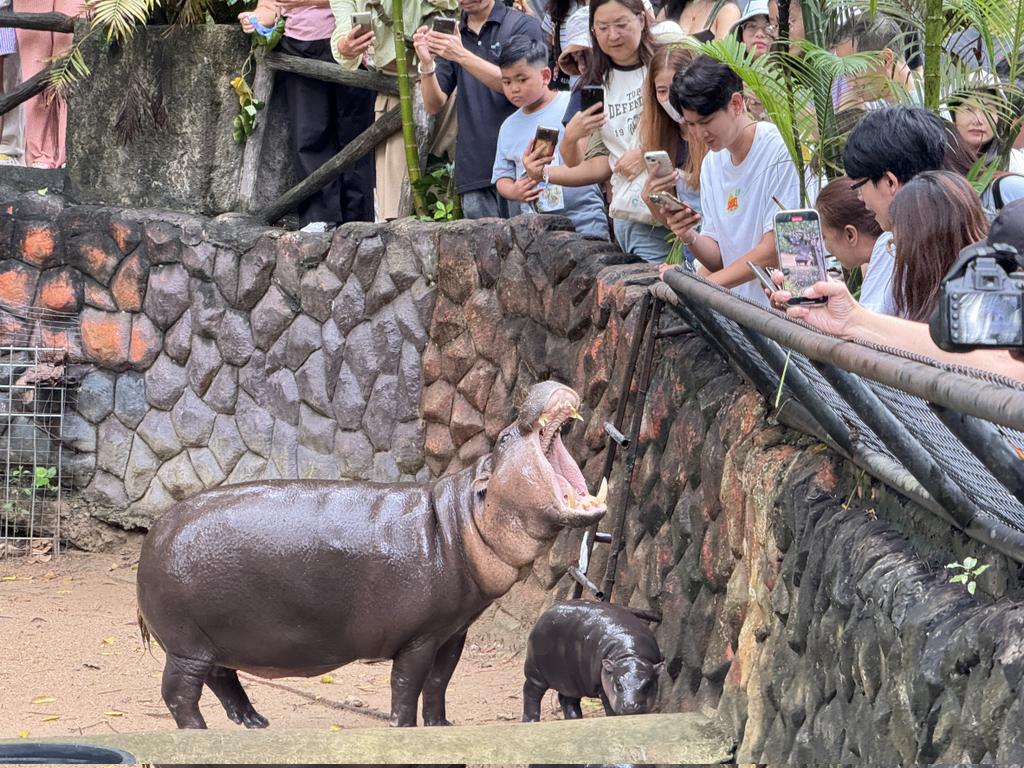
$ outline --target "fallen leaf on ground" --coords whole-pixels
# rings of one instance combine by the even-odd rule
[[[334,676],[331,674],[325,674],[320,677],[319,682],[323,684],[332,684],[334,681]]]
[[[42,722],[51,722],[56,721],[60,719],[60,714],[52,714],[46,716],[42,718]]]
[[[32,699],[31,704],[38,704],[53,703],[58,700],[52,696],[42,695],[36,697]]]
[[[329,727],[329,731],[332,732],[337,732],[342,730],[342,725],[332,724]]]
[[[122,717],[123,713],[119,711],[113,710],[105,710],[104,715],[112,717]]]
[[[28,738],[30,734],[28,730],[22,730],[18,732],[18,737],[24,739]]]
[[[109,638],[104,638],[101,640],[101,644],[104,645],[113,645],[114,643],[114,638],[112,637],[107,637]]]

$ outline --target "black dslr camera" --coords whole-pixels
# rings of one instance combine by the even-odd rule
[[[1024,350],[1024,257],[1014,247],[1001,243],[978,243],[961,250],[958,259],[941,282],[938,305],[929,322],[930,334],[936,344],[945,351],[960,352],[980,348]]]

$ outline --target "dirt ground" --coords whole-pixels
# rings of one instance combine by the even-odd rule
[[[140,539],[115,554],[65,553],[50,562],[30,563],[23,556],[0,560],[0,737],[52,737],[174,729],[174,723],[159,694],[163,655],[155,644],[151,653],[143,647],[136,621],[135,572]],[[271,720],[271,727],[344,728],[385,726],[389,702],[389,663],[352,664],[322,678],[289,678],[272,681],[239,675],[258,711]],[[520,719],[521,709],[522,658],[488,637],[487,625],[475,627],[448,691],[448,718],[460,725]],[[200,706],[211,729],[240,728],[229,721],[212,693],[206,690]],[[545,719],[559,717],[553,692],[545,699]],[[583,701],[594,715],[598,702]]]

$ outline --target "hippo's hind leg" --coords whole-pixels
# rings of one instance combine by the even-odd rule
[[[445,702],[446,690],[455,669],[461,657],[467,634],[464,632],[449,639],[438,649],[431,669],[423,687],[423,703],[422,707],[424,726],[443,726],[452,724],[446,719],[446,707]]]
[[[166,658],[162,679],[161,694],[179,729],[203,729],[207,727],[198,705],[202,691],[202,687],[212,666],[211,662],[178,656],[168,652]]]
[[[269,721],[255,710],[249,698],[241,685],[235,670],[223,667],[214,666],[207,675],[205,682],[222,704],[229,719],[248,728],[264,728],[269,725]]]
[[[523,689],[523,709],[522,722],[539,722],[541,718],[541,703],[544,695],[548,689],[548,685],[542,681],[538,676],[532,675],[527,671]]]
[[[562,709],[564,719],[580,719],[583,717],[581,707],[581,699],[568,696],[559,693],[558,696],[559,703]]]

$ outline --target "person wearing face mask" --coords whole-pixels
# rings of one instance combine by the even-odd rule
[[[673,159],[676,170],[670,174],[648,176],[643,192],[643,198],[656,221],[664,227],[666,219],[665,210],[651,202],[650,193],[670,193],[699,214],[701,210],[700,197],[700,170],[707,148],[701,141],[691,139],[680,113],[671,105],[669,97],[673,78],[677,72],[692,63],[696,56],[692,50],[673,45],[660,48],[650,65],[644,94],[645,102],[639,129],[640,144],[645,152],[663,150]],[[686,260],[692,263],[692,255],[685,251]]]

